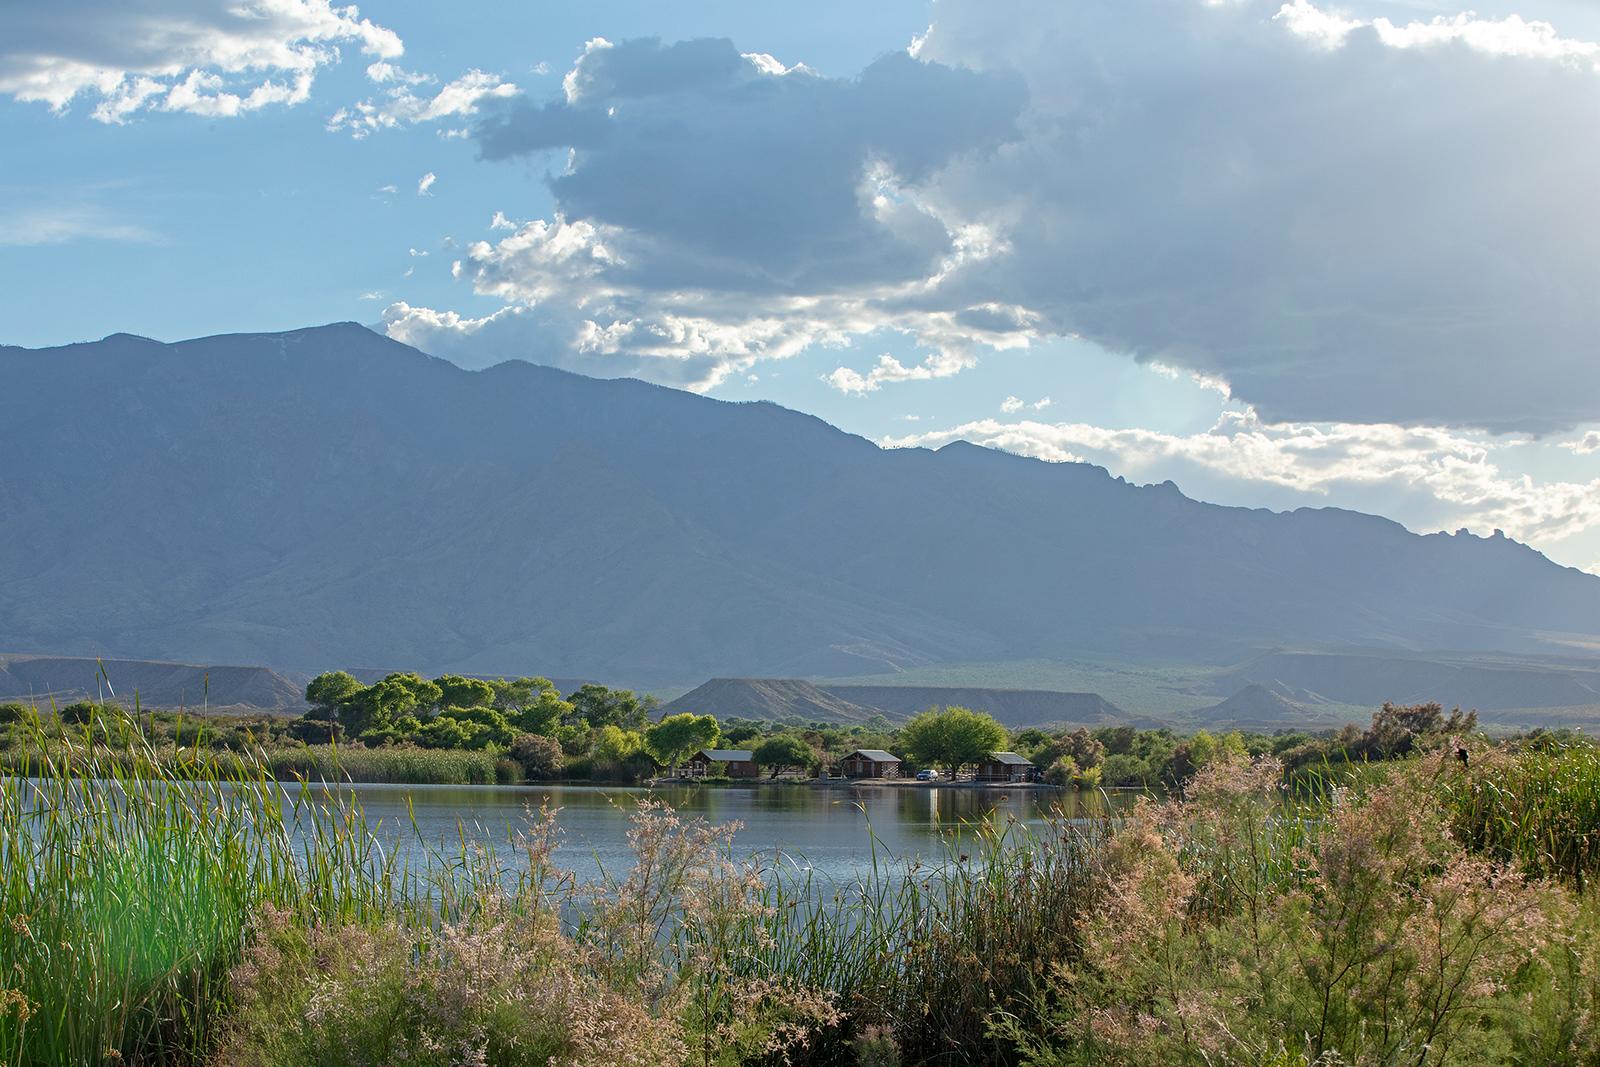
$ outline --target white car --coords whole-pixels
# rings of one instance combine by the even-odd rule
[[[921,781],[937,781],[941,777],[939,771],[935,769],[925,769],[918,772],[916,776],[916,780]]]

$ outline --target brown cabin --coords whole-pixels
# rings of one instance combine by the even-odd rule
[[[901,773],[901,759],[884,750],[866,750],[858,749],[843,757],[838,764],[841,772],[846,778],[899,778]]]
[[[1016,752],[993,752],[988,759],[979,763],[974,776],[974,781],[989,782],[1019,783],[1038,781],[1041,777],[1040,769],[1033,763]]]
[[[752,750],[700,750],[694,754],[678,772],[679,777],[697,778],[724,775],[734,778],[755,778],[759,776],[759,769],[753,758]]]

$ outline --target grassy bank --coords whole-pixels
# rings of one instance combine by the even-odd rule
[[[110,720],[91,726],[97,745],[62,749],[0,785],[0,1063],[289,1064],[1166,1064],[1579,1064],[1599,1058],[1600,927],[1587,883],[1596,869],[1589,836],[1600,831],[1600,762],[1591,748],[1475,748],[1466,767],[1450,751],[1393,763],[1382,778],[1290,802],[1274,761],[1217,763],[1196,776],[1181,799],[1142,803],[1128,819],[990,828],[941,862],[908,871],[884,863],[858,885],[824,886],[772,878],[759,859],[734,854],[730,831],[642,803],[630,829],[633,866],[581,887],[549,864],[559,818],[532,817],[515,845],[529,874],[509,878],[502,858],[474,851],[432,856],[425,872],[398,869],[373,844],[358,808],[317,786],[275,783],[270,753],[176,763]]]

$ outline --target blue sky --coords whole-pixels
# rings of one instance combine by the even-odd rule
[[[1051,459],[1088,459],[1137,481],[1175,480],[1191,496],[1249,507],[1341,506],[1385,513],[1418,530],[1500,528],[1572,566],[1600,568],[1599,222],[1591,193],[1600,179],[1600,11],[1575,0],[1474,5],[1173,0],[820,3],[384,4],[335,9],[321,0],[75,0],[0,9],[0,342],[39,347],[123,331],[167,339],[356,319],[470,368],[519,357],[602,375],[633,374],[731,399],[773,399],[885,443],[937,445],[960,437]]]

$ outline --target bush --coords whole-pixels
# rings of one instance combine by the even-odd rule
[[[468,1062],[510,1067],[630,1063],[648,1067],[679,1067],[686,1051],[675,1020],[653,1016],[647,1007],[608,988],[580,967],[552,917],[486,917],[470,925],[446,924],[436,936],[423,936],[396,923],[305,927],[284,911],[263,910],[255,942],[232,975],[236,1004],[217,1060],[233,1067],[338,1067],[390,1063],[451,1067]]]
[[[1044,772],[1044,780],[1049,784],[1063,787],[1075,784],[1079,774],[1079,769],[1072,757],[1063,755],[1055,760]]]
[[[565,757],[560,743],[552,738],[537,734],[526,733],[516,736],[511,745],[508,754],[522,769],[529,780],[546,780],[559,776],[563,768]]]

